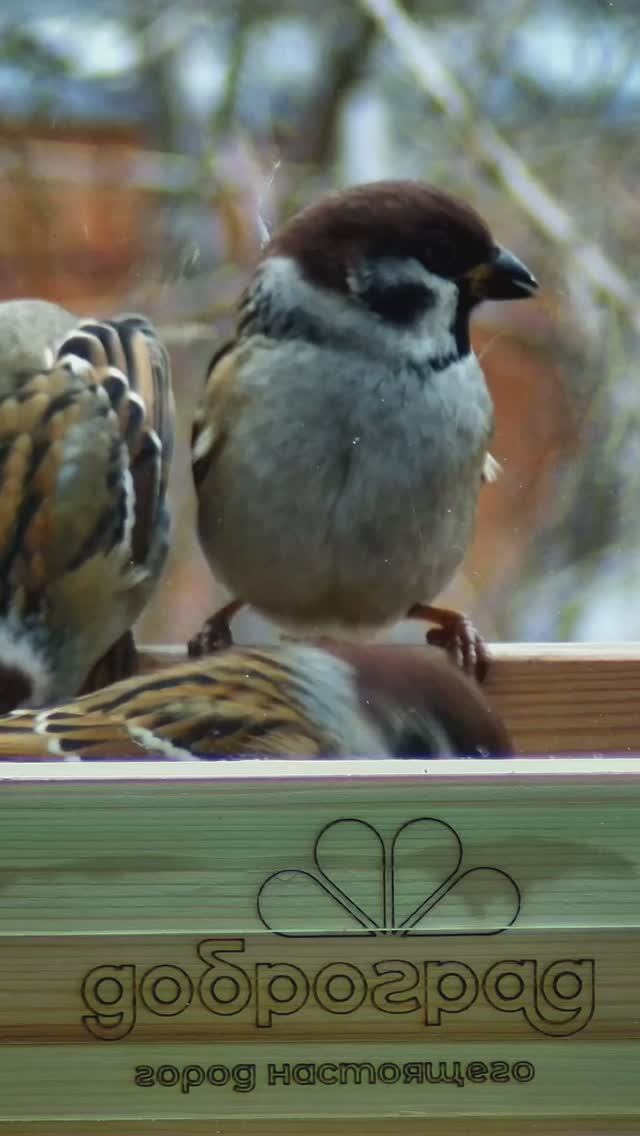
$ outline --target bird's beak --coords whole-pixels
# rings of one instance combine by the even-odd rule
[[[466,274],[471,286],[471,292],[476,300],[513,300],[522,299],[532,296],[538,289],[537,281],[524,264],[508,250],[496,245],[493,257],[488,263],[476,266]]]

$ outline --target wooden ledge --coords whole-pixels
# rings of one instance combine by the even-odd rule
[[[620,644],[501,644],[492,649],[495,659],[486,683],[487,694],[508,725],[518,754],[631,754],[640,752],[640,643]]]
[[[611,754],[623,755],[640,754],[640,642],[605,644],[546,643],[500,643],[491,646],[493,661],[485,686],[487,696],[508,725],[517,753],[522,755]],[[150,646],[142,650],[142,671],[155,671],[185,659],[183,648],[175,646]]]
[[[640,759],[627,751],[640,748],[640,646],[500,645],[487,688],[526,756],[505,761],[7,762],[0,775],[0,1136],[205,1136],[424,1136],[606,1136],[640,1133],[640,1015],[638,881],[640,874]],[[182,657],[181,650],[157,648],[144,653],[143,668],[157,670]],[[535,758],[536,748],[559,756]]]

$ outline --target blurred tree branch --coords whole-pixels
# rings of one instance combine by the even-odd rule
[[[243,66],[250,36],[253,28],[253,6],[250,0],[239,0],[234,13],[232,33],[230,39],[226,79],[222,98],[212,117],[211,130],[212,136],[222,135],[229,130],[235,115],[238,92],[241,80]]]
[[[340,110],[349,92],[361,76],[367,65],[370,50],[377,36],[377,25],[373,19],[366,15],[357,19],[351,35],[342,43],[338,42],[334,47],[322,85],[322,97],[315,98],[306,115],[306,121],[289,143],[284,155],[287,159],[300,160],[323,168],[334,159],[336,128]]]
[[[385,36],[396,49],[402,61],[434,104],[456,129],[481,166],[493,177],[499,180],[544,236],[564,248],[567,259],[594,291],[625,312],[636,331],[640,333],[640,299],[626,275],[597,244],[587,240],[568,211],[535,176],[517,152],[489,122],[479,118],[471,97],[437,52],[434,42],[423,25],[418,25],[395,0],[359,0],[361,7],[376,20]]]

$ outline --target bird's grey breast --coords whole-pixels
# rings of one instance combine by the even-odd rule
[[[252,362],[253,380],[260,385],[260,407],[250,437],[243,436],[244,456],[270,486],[272,509],[281,495],[290,516],[291,500],[296,500],[296,513],[305,518],[327,519],[333,541],[344,535],[352,545],[360,531],[370,553],[409,538],[413,527],[423,533],[426,525],[455,528],[454,512],[466,512],[463,502],[479,490],[480,471],[492,428],[493,408],[480,366],[473,354],[436,372],[410,361],[388,361],[297,343],[262,352]]]
[[[493,407],[476,357],[471,355],[437,372],[407,364],[385,377],[370,368],[363,398],[352,407],[354,428],[349,436],[342,435],[343,488],[336,509],[336,527],[364,557],[392,559],[399,573],[426,574],[422,588],[425,596],[441,588],[462,558],[469,542],[480,484],[480,471],[492,429]]]
[[[439,371],[356,352],[350,354],[319,344],[254,342],[241,359],[240,384],[252,407],[252,416],[233,432],[233,477],[226,477],[216,492],[220,519],[201,515],[201,524],[211,525],[211,565],[231,589],[267,612],[275,610],[274,595],[282,608],[311,609],[313,595],[328,595],[327,604],[350,612],[358,609],[357,597],[366,597],[361,621],[372,626],[390,622],[415,601],[430,599],[444,586],[464,555],[470,536],[483,461],[492,424],[492,406],[478,362],[472,355]]]

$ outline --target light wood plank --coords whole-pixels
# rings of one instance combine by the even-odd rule
[[[375,774],[375,762],[347,770],[319,762],[311,777],[295,762],[281,778],[256,768],[228,777],[209,767],[196,779],[184,765],[144,767],[121,763],[106,777],[94,766],[11,768],[0,793],[0,1132],[87,1136],[195,1136],[200,1133],[315,1136],[425,1132],[449,1136],[604,1136],[640,1130],[637,1071],[640,1054],[640,761],[491,762],[486,775],[469,762],[436,763],[427,775],[400,766]],[[373,1069],[359,1084],[351,1071],[353,1063]],[[396,1003],[383,989],[393,979]]]
[[[505,720],[512,735],[516,752],[523,754],[553,754],[583,753],[598,754],[640,753],[640,644],[604,645],[569,644],[505,644],[492,647],[494,659],[487,681],[486,691],[493,704]]]
[[[397,1117],[390,1122],[372,1118],[331,1122],[282,1118],[275,1121],[254,1120],[250,1125],[244,1120],[213,1119],[199,1122],[164,1122],[158,1119],[150,1122],[109,1122],[92,1125],[84,1121],[63,1123],[11,1122],[10,1133],[14,1136],[397,1136],[454,1136],[616,1136],[620,1134],[638,1135],[638,1118],[618,1118],[599,1122],[587,1117],[568,1117],[559,1122],[552,1119],[528,1119],[481,1118],[468,1116],[462,1119],[429,1119],[427,1129],[424,1118]],[[0,1122],[0,1133],[4,1127]]]
[[[524,753],[556,752],[562,757],[491,762],[284,762],[7,765],[0,773],[0,1130],[16,1136],[305,1136],[424,1136],[489,1136],[609,1136],[640,1131],[637,1071],[640,1058],[640,760],[627,754],[639,750],[640,646],[518,645],[497,646],[488,688]],[[420,919],[445,918],[439,934],[358,936],[332,931],[322,892],[304,897],[304,879],[321,880],[323,870],[364,912],[386,904],[367,840],[375,829],[387,851],[402,825],[427,820],[403,855],[399,903],[416,910],[426,886],[446,876],[445,827],[463,855],[438,900]],[[536,1069],[531,1083],[389,1084],[331,1086],[267,1083],[269,1066],[323,1065],[337,1061],[388,1064],[460,1061],[462,1071],[491,1061],[528,1062]],[[241,959],[252,984],[249,1008],[230,1018],[210,1015],[198,995],[205,965],[197,945],[211,938],[243,941],[241,954],[223,953],[223,960]],[[92,1017],[97,966],[130,967],[136,999],[135,1027],[118,1042],[88,1036],[83,1017]],[[243,1095],[228,1087],[195,1086],[186,1093],[170,1085],[133,1088],[139,1066],[206,1069],[211,1065],[255,1065],[256,1087]],[[576,1002],[580,1028],[559,1037],[543,1033],[551,1012],[539,982],[547,965],[566,959],[568,980],[587,982]],[[372,999],[376,964],[397,959],[418,972],[419,1011],[381,1014]],[[367,999],[346,1018],[316,1004],[319,976],[328,965],[345,962],[365,976]],[[528,959],[526,1013],[492,1005],[484,990],[492,966]],[[478,993],[466,1009],[453,1013],[426,976],[453,959],[478,977]],[[147,974],[167,965],[186,975],[194,996],[176,1016],[155,1012]],[[309,973],[311,996],[292,1014],[269,991],[266,979],[289,965]],[[255,897],[272,876],[291,894],[271,894],[267,919],[291,919],[290,929],[308,928],[303,938],[275,933],[258,915]],[[145,669],[164,667],[183,653],[163,648],[144,654]],[[442,1003],[439,1024],[426,1028],[426,991]],[[336,822],[339,839],[318,855],[314,841]],[[593,1014],[579,1001],[589,993],[585,961],[595,966]],[[496,934],[478,934],[478,924],[492,913],[506,925]],[[263,1009],[270,1024],[258,1024],[256,975],[261,964]],[[489,871],[477,896],[464,890],[476,870]],[[566,750],[608,757],[567,757]],[[133,1004],[119,998],[125,1020]]]

